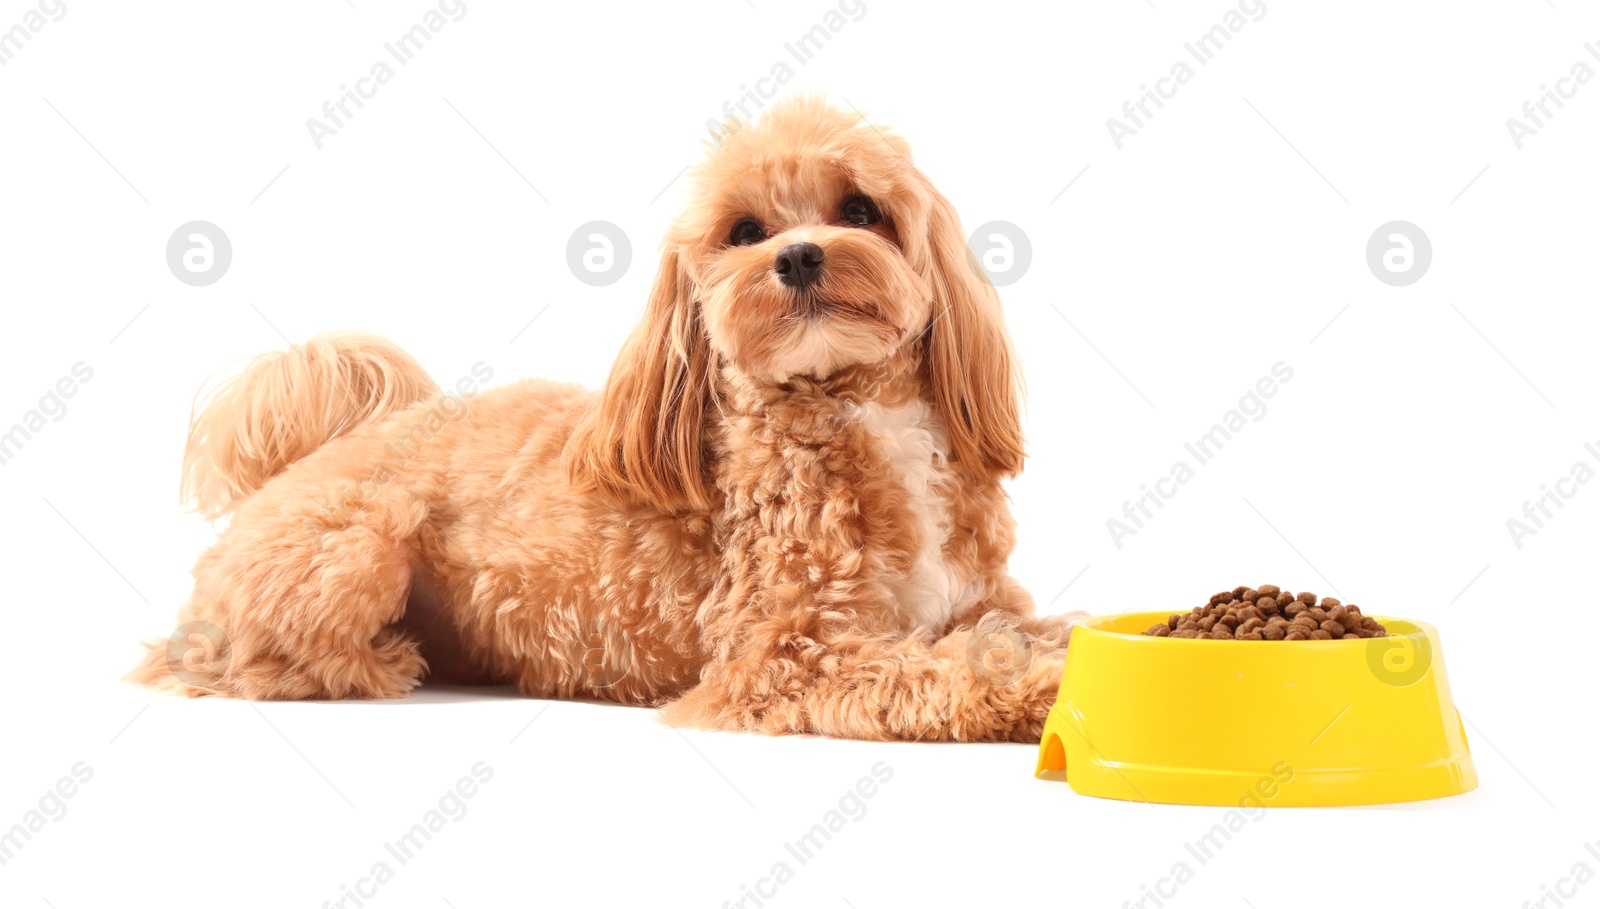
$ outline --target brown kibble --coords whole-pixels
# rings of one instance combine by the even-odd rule
[[[1334,597],[1318,598],[1311,592],[1292,593],[1273,585],[1262,585],[1258,588],[1242,587],[1213,594],[1207,603],[1185,612],[1171,613],[1166,620],[1147,629],[1144,635],[1189,639],[1287,641],[1325,640],[1387,636],[1387,631],[1381,623],[1363,614],[1356,604],[1346,604]]]

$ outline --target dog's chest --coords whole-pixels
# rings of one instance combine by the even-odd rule
[[[896,588],[903,609],[914,625],[935,630],[942,629],[955,613],[974,602],[971,582],[959,568],[946,560],[943,550],[952,530],[948,481],[941,469],[945,461],[948,443],[945,431],[935,412],[919,400],[891,407],[875,402],[857,406],[854,416],[877,440],[893,476],[905,487],[910,519],[918,538],[910,573]]]

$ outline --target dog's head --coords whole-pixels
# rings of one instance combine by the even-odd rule
[[[955,211],[914,166],[906,142],[817,99],[797,98],[774,105],[755,125],[732,129],[695,173],[692,201],[670,230],[645,317],[621,352],[597,405],[585,417],[568,449],[575,481],[672,508],[710,502],[701,430],[717,373],[725,363],[758,380],[779,384],[799,376],[821,379],[847,367],[883,362],[909,345],[919,345],[955,460],[979,476],[1015,474],[1022,459],[1016,367],[997,296],[972,260]]]

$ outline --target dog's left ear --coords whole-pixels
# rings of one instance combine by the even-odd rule
[[[645,501],[666,510],[709,508],[710,496],[703,445],[703,424],[710,393],[711,357],[708,339],[677,251],[665,252],[642,320],[623,347],[598,398],[580,420],[566,448],[569,475],[578,488],[603,490],[625,501]]]
[[[1021,471],[1024,454],[1020,417],[1021,376],[995,288],[979,268],[970,251],[953,206],[922,177],[918,201],[924,209],[925,236],[907,244],[908,257],[931,283],[934,295],[927,347],[932,387],[945,424],[954,458],[981,476],[1010,476]]]

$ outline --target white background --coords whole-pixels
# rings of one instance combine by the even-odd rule
[[[737,900],[878,761],[894,777],[766,906],[853,907],[1019,903],[1121,906],[1165,874],[1223,810],[1100,801],[1032,777],[1032,747],[862,743],[674,732],[644,710],[530,701],[503,691],[428,691],[408,702],[268,704],[162,698],[118,683],[144,640],[169,634],[194,560],[215,532],[176,503],[178,467],[191,396],[219,366],[332,328],[368,328],[407,347],[444,383],[486,361],[498,381],[535,374],[599,384],[640,306],[708,120],[782,58],[795,69],[784,90],[821,90],[901,133],[971,227],[1006,220],[1031,238],[1032,266],[1001,292],[1029,381],[1030,465],[1012,490],[1022,529],[1012,568],[1049,611],[1186,608],[1221,586],[1274,582],[1437,624],[1483,784],[1470,796],[1394,808],[1275,810],[1243,831],[1169,906],[1522,905],[1571,872],[1595,838],[1593,576],[1600,484],[1587,485],[1519,549],[1506,524],[1598,444],[1595,269],[1600,82],[1587,85],[1518,151],[1505,123],[1600,42],[1600,15],[1570,0],[1463,6],[1365,2],[1268,6],[1118,151],[1105,126],[1229,7],[1134,0],[1069,5],[901,4],[873,0],[804,66],[783,48],[822,19],[827,1],[468,5],[319,151],[304,125],[424,14],[425,3],[117,4],[73,0],[0,70],[1,429],[19,419],[79,360],[94,376],[0,471],[5,596],[0,829],[14,823],[80,760],[94,776],[0,872],[6,906],[320,906],[339,897],[477,761],[495,776],[368,906],[653,905],[718,907]],[[1106,524],[1281,359],[1295,371],[1268,408],[1120,549]],[[163,258],[173,229],[196,218],[220,224],[234,244],[231,270],[209,288],[180,284]],[[1432,238],[1432,268],[1408,288],[1380,284],[1364,261],[1368,236],[1395,218],[1417,223]],[[613,221],[631,237],[634,263],[618,283],[592,288],[567,270],[567,237],[590,220]],[[30,4],[4,0],[0,29],[21,21]]]

